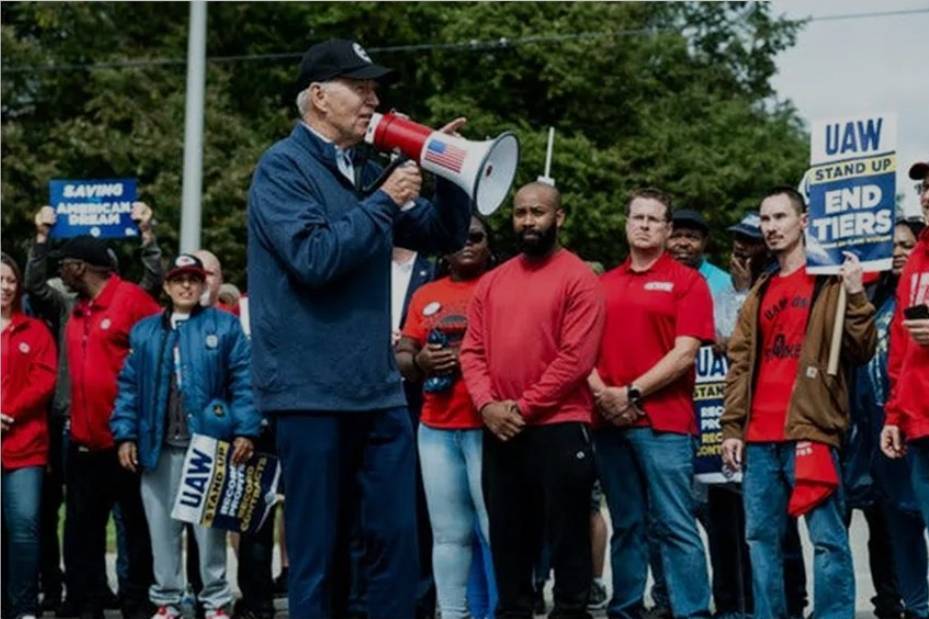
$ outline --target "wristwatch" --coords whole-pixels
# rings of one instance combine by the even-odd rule
[[[642,397],[641,390],[633,384],[629,384],[627,387],[627,397],[628,401],[634,405],[638,406],[640,404]]]

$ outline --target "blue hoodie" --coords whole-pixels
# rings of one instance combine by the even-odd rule
[[[322,140],[299,124],[288,137],[274,144],[260,159],[250,188],[248,214],[248,274],[253,361],[252,368],[257,407],[262,411],[365,411],[405,406],[404,392],[391,345],[390,299],[391,253],[394,244],[433,255],[458,251],[465,243],[471,213],[469,196],[448,181],[437,179],[435,205],[420,199],[414,208],[402,211],[382,189],[363,199],[337,168],[335,146]],[[381,172],[376,164],[355,160],[354,164],[363,183],[368,184]]]

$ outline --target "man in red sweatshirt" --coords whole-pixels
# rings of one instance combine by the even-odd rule
[[[897,309],[891,325],[888,366],[891,394],[885,407],[886,416],[881,438],[881,448],[891,458],[903,457],[908,446],[912,453],[912,484],[925,521],[929,522],[929,227],[922,232],[901,274],[897,290]],[[929,162],[918,162],[911,167],[909,174],[912,179],[919,181],[920,202],[925,216],[929,220]]]
[[[536,181],[521,188],[514,198],[513,225],[522,253],[482,277],[468,311],[469,327],[461,348],[460,363],[468,390],[485,423],[482,478],[499,596],[496,617],[531,619],[533,592],[532,567],[541,550],[544,536],[550,547],[555,577],[553,617],[585,618],[592,576],[589,513],[590,495],[595,474],[589,427],[593,402],[585,380],[595,364],[603,323],[603,300],[598,282],[588,265],[558,244],[557,235],[565,217],[559,192],[553,187]]]
[[[147,590],[152,581],[152,559],[149,536],[140,496],[140,477],[120,467],[112,435],[108,425],[117,392],[117,377],[129,348],[129,331],[139,319],[160,312],[160,306],[139,286],[122,280],[112,272],[114,262],[104,241],[90,236],[74,237],[63,246],[59,268],[63,283],[79,296],[67,323],[64,334],[71,385],[70,441],[66,457],[67,517],[75,528],[74,556],[66,575],[68,596],[81,612],[82,619],[103,618],[102,600],[94,593],[98,588],[93,578],[104,569],[107,520],[115,502],[120,503],[127,531],[129,573],[125,589],[120,591],[124,617],[140,618],[150,616],[153,609],[148,602]]]

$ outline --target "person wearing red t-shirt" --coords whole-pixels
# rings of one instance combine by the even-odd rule
[[[600,277],[606,301],[606,320],[597,364],[589,379],[599,414],[595,436],[600,474],[613,524],[611,555],[614,591],[607,610],[610,616],[634,616],[642,610],[648,567],[646,526],[648,510],[654,520],[672,613],[681,617],[709,616],[709,589],[704,547],[696,527],[694,498],[692,493],[695,421],[693,409],[694,363],[700,345],[714,340],[713,309],[709,287],[699,272],[675,261],[664,249],[671,227],[671,199],[666,193],[652,188],[632,192],[626,207],[626,234],[631,253],[623,264]]]
[[[0,267],[0,320],[2,328],[2,393],[0,401],[2,476],[0,480],[2,524],[3,582],[3,616],[24,617],[41,615],[38,600],[40,506],[44,469],[47,463],[49,443],[46,409],[54,391],[57,365],[56,348],[50,332],[42,321],[25,316],[20,310],[21,280],[19,268],[5,252]]]
[[[885,424],[881,436],[882,451],[892,458],[901,458],[910,450],[913,464],[912,469],[913,488],[925,520],[929,523],[929,318],[914,314],[925,310],[929,304],[929,227],[920,233],[918,241],[901,274],[897,290],[897,309],[892,323],[889,347],[888,372],[891,385],[891,395],[887,402]],[[917,162],[910,168],[909,175],[914,180],[920,181],[917,186],[924,215],[929,224],[929,162]]]
[[[418,444],[420,463],[433,539],[432,564],[441,616],[453,619],[476,616],[476,609],[468,608],[466,592],[471,568],[474,536],[478,537],[482,551],[490,552],[487,514],[481,489],[482,419],[473,404],[459,372],[458,354],[467,325],[467,308],[481,275],[491,266],[492,256],[488,237],[490,229],[480,220],[473,216],[466,244],[461,250],[444,258],[449,274],[418,289],[413,294],[396,353],[398,366],[407,381],[423,386],[423,402],[418,429]]]
[[[467,390],[486,427],[483,440],[482,483],[489,519],[491,548],[499,596],[496,616],[531,617],[533,613],[533,566],[547,537],[555,575],[553,617],[586,617],[592,574],[589,516],[590,497],[595,474],[593,452],[588,430],[593,402],[585,381],[595,362],[603,323],[603,297],[596,277],[580,258],[558,245],[557,235],[565,217],[559,192],[551,186],[537,181],[524,186],[515,194],[512,218],[521,253],[481,278],[468,309],[468,326],[459,357]]]
[[[778,269],[764,273],[748,293],[729,343],[730,362],[722,421],[724,466],[743,471],[743,499],[753,579],[754,615],[760,617],[787,617],[782,548],[789,515],[804,515],[816,553],[814,559],[814,613],[817,619],[839,619],[855,615],[854,577],[836,455],[850,418],[846,369],[865,362],[873,355],[876,343],[875,312],[865,293],[861,266],[855,255],[847,252],[840,276],[808,276],[803,233],[808,220],[803,196],[790,187],[776,187],[767,194],[760,204],[761,229],[767,247],[777,260]],[[834,322],[842,287],[847,295],[839,369],[835,376],[826,374]]]
[[[109,423],[117,392],[117,376],[129,351],[129,332],[136,322],[160,311],[160,305],[139,286],[123,280],[113,272],[114,264],[105,241],[89,236],[80,236],[68,240],[59,253],[59,269],[63,283],[79,296],[65,327],[64,337],[71,384],[71,416],[66,471],[68,518],[74,528],[73,558],[66,575],[69,601],[86,617],[103,617],[102,600],[94,593],[98,588],[94,577],[104,569],[107,516],[118,501],[123,515],[127,537],[128,577],[120,592],[124,616],[141,617],[154,610],[148,600],[148,588],[153,581],[151,545],[140,494],[140,477],[120,467]]]

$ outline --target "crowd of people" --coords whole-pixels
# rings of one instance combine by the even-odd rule
[[[929,512],[929,235],[929,162],[912,165],[924,218],[897,220],[891,271],[866,275],[851,252],[835,277],[805,272],[806,198],[789,186],[772,188],[726,235],[731,247],[728,273],[705,257],[714,232],[698,209],[673,209],[670,193],[652,188],[633,190],[625,205],[626,261],[606,273],[561,245],[558,237],[570,210],[553,184],[542,180],[517,188],[510,213],[518,254],[502,261],[487,222],[473,213],[467,193],[438,177],[433,201],[421,198],[421,172],[411,161],[386,174],[358,148],[391,70],[373,63],[357,42],[333,40],[311,47],[299,64],[299,124],[260,158],[253,178],[248,206],[248,298],[223,284],[220,260],[206,249],[164,261],[147,204],[134,204],[144,276],[137,285],[121,278],[116,256],[103,240],[83,235],[51,249],[55,210],[45,206],[35,215],[36,233],[24,271],[5,253],[0,266],[2,325],[2,442],[3,616],[29,619],[51,609],[60,617],[98,618],[115,605],[126,618],[176,619],[192,589],[201,617],[273,618],[273,517],[255,533],[237,535],[239,601],[227,582],[227,534],[170,518],[185,453],[194,433],[228,441],[235,463],[247,462],[256,451],[277,453],[282,465],[285,575],[289,614],[296,619],[529,618],[583,618],[604,608],[608,617],[803,617],[807,585],[797,519],[803,517],[813,545],[813,611],[818,619],[853,617],[856,595],[848,529],[853,509],[863,510],[869,529],[869,557],[877,617],[929,617],[929,572],[925,535]],[[702,350],[729,364],[720,427],[723,484],[695,483],[695,360]],[[111,513],[119,526],[118,597],[106,581],[106,529]],[[441,130],[455,135],[466,123],[460,117]],[[65,504],[64,534],[58,539],[58,511]],[[607,542],[603,499],[613,528]],[[612,579],[603,579],[607,546]],[[552,572],[551,610],[544,595]]]

